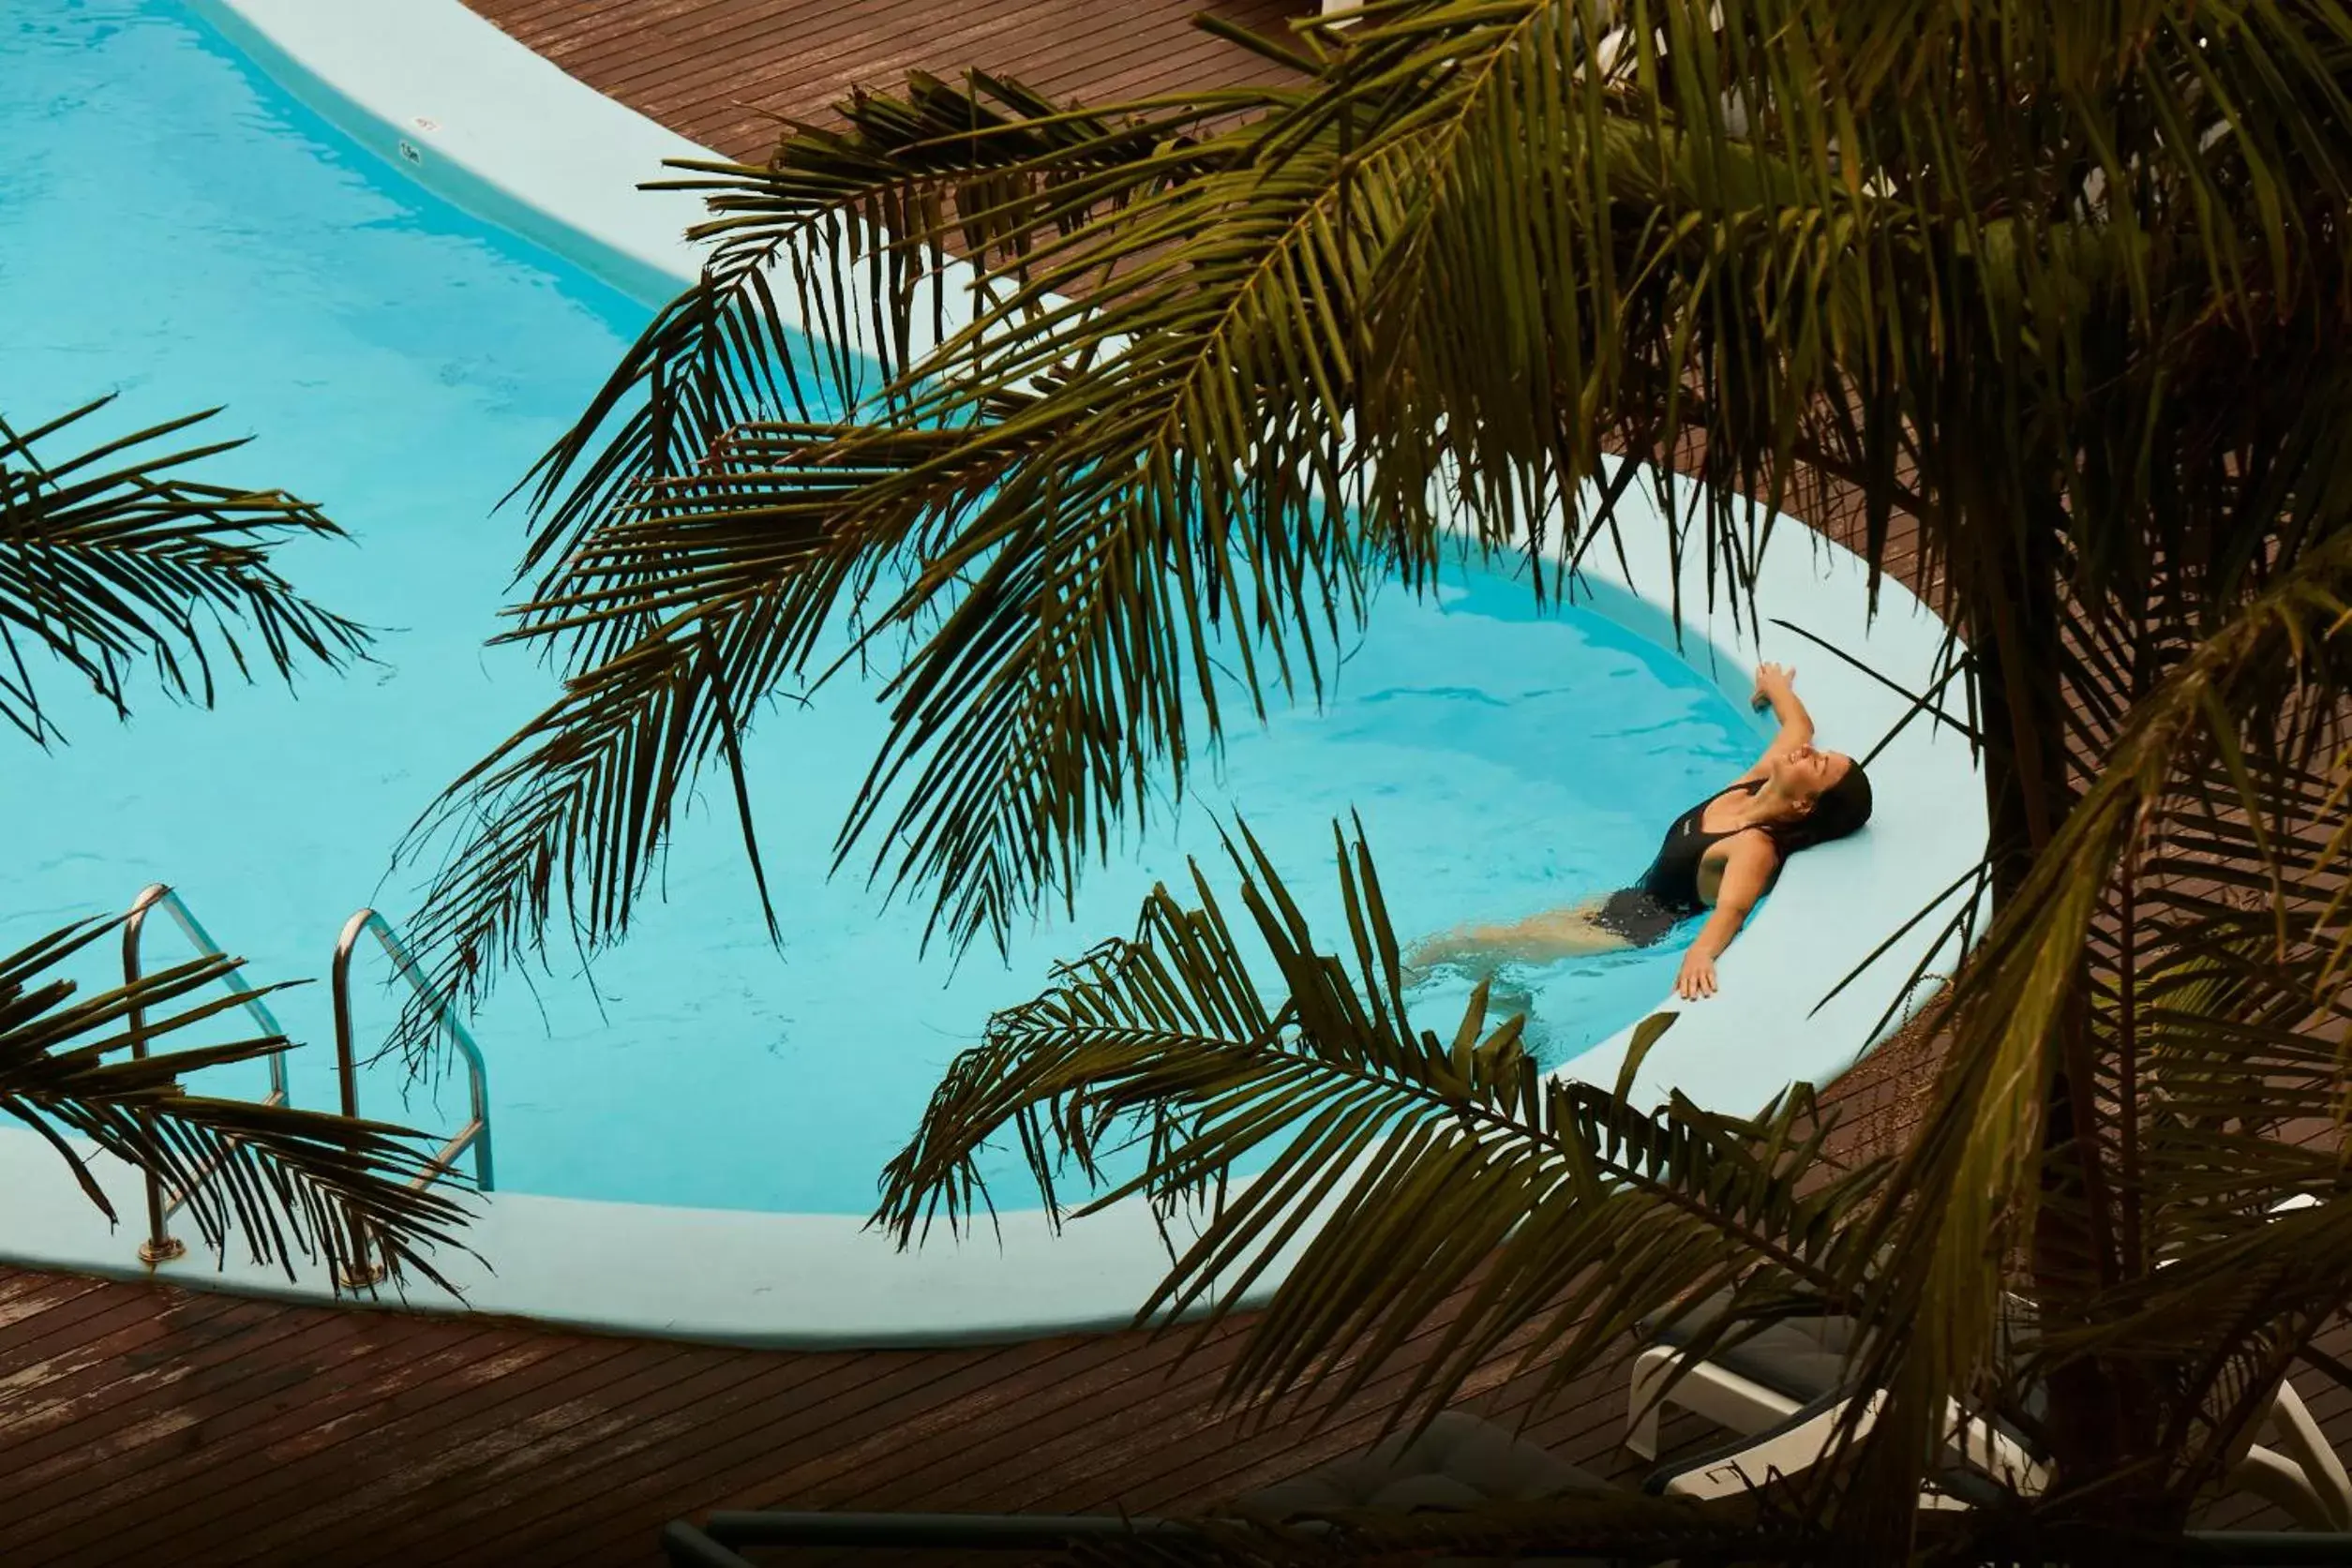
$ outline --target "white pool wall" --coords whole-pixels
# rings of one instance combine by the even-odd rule
[[[1039,1211],[1007,1212],[1000,1228],[902,1252],[854,1216],[697,1210],[500,1193],[481,1197],[468,1240],[483,1260],[444,1259],[462,1303],[428,1286],[410,1292],[406,1306],[515,1314],[573,1326],[757,1345],[835,1348],[1017,1339],[1125,1324],[1168,1266],[1162,1241],[1140,1204],[1053,1231]],[[701,214],[693,196],[636,190],[670,158],[717,156],[582,84],[453,0],[186,0],[298,99],[449,201],[534,240],[652,306],[694,278],[700,257],[682,233]],[[1719,1112],[1749,1113],[1794,1079],[1826,1083],[1865,1049],[1941,921],[1929,918],[1833,1001],[1820,999],[1880,942],[1978,859],[1986,814],[1966,742],[1922,717],[1872,762],[1878,814],[1865,834],[1792,859],[1772,895],[1720,963],[1721,994],[1700,1004],[1660,1001],[1680,1016],[1636,1073],[1637,1097],[1658,1099],[1673,1088]],[[1899,584],[1885,583],[1877,618],[1866,616],[1863,563],[1792,519],[1780,519],[1756,590],[1764,617],[1785,619],[1855,656],[1862,669],[1768,623],[1760,638],[1704,593],[1700,554],[1688,559],[1678,637],[1667,522],[1645,499],[1626,498],[1623,565],[1605,544],[1588,554],[1584,599],[1596,611],[1672,648],[1740,702],[1761,658],[1795,664],[1825,746],[1860,753],[1872,746],[1935,675],[1944,630]],[[151,1272],[135,1258],[142,1202],[135,1173],[99,1156],[94,1161],[126,1224],[111,1230],[35,1133],[0,1129],[0,1260],[317,1301],[335,1294],[320,1270],[282,1273],[197,1253]],[[1604,1084],[1617,1077],[1629,1029],[1562,1069]],[[1688,801],[1656,801],[1659,829]]]

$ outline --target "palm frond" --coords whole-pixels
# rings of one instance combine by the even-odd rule
[[[899,122],[863,99],[863,141],[796,137],[772,169],[722,173],[713,268],[742,264],[731,309],[757,314],[762,331],[710,325],[712,277],[655,328],[541,476],[549,574],[522,615],[526,634],[575,639],[583,655],[567,697],[461,783],[439,818],[480,825],[460,840],[414,929],[438,957],[437,971],[470,988],[532,943],[559,902],[589,947],[618,936],[668,827],[667,801],[706,757],[732,757],[743,720],[785,679],[800,675],[827,623],[856,625],[859,652],[898,642],[912,650],[890,696],[896,738],[857,804],[842,847],[876,822],[877,873],[939,886],[943,921],[956,941],[1004,930],[1042,895],[1070,891],[1085,851],[1134,816],[1154,766],[1190,755],[1187,694],[1206,704],[1214,737],[1221,655],[1234,659],[1254,701],[1260,657],[1273,659],[1277,682],[1318,679],[1320,655],[1365,571],[1335,515],[1311,532],[1283,525],[1284,464],[1244,465],[1245,430],[1215,467],[1176,454],[1186,408],[1229,410],[1221,360],[1176,378],[1141,453],[1107,450],[1071,481],[1045,480],[1076,438],[1133,449],[1134,415],[1078,353],[1024,354],[1035,373],[959,407],[942,368],[999,354],[988,328],[960,335],[906,375],[887,424],[869,427],[745,419],[778,400],[772,364],[787,348],[762,270],[779,251],[839,286],[831,225],[864,223],[874,203],[925,200],[966,228],[1019,208],[1023,234],[1100,219],[1136,258],[1171,244],[1170,187],[1235,158],[1217,140],[1173,145],[1172,130],[1237,108],[1232,94],[1118,122],[1047,108],[999,83],[989,90],[1023,116],[973,128],[968,101],[927,91]],[[891,251],[909,267],[943,265],[943,216]],[[650,398],[592,461],[588,440],[641,382]],[[1116,728],[1073,729],[1073,704],[1125,712]],[[1176,623],[1230,617],[1237,637],[1217,646]],[[1047,284],[1118,261],[1099,254],[1046,266]],[[570,835],[581,878],[556,875],[557,835]],[[989,307],[983,321],[1021,320],[1035,300]],[[561,501],[555,486],[583,460],[582,477]],[[670,383],[717,400],[689,409]],[[1033,246],[988,242],[1030,265]],[[1187,262],[1139,261],[1170,275]]]
[[[853,462],[830,460],[819,427],[772,426],[737,437],[704,473],[647,486],[644,499],[570,556],[541,605],[548,619],[516,636],[568,635],[575,613],[593,620],[611,601],[605,583],[622,577],[646,629],[611,657],[575,675],[558,700],[450,785],[404,839],[401,858],[439,861],[423,906],[406,928],[427,970],[430,989],[405,1007],[397,1038],[412,1053],[435,1038],[440,1006],[478,1004],[503,966],[539,953],[557,912],[585,950],[622,935],[685,802],[707,766],[725,769],[759,895],[773,930],[739,742],[755,714],[822,646],[828,608],[891,555],[832,526],[840,502],[887,464],[895,472],[924,465],[950,439],[916,431]],[[807,461],[829,488],[801,472],[786,486],[776,471]]]
[[[85,1159],[62,1134],[74,1134],[179,1192],[204,1243],[217,1252],[241,1238],[256,1263],[279,1265],[292,1278],[297,1259],[318,1260],[338,1272],[368,1249],[397,1281],[412,1274],[449,1288],[429,1256],[438,1247],[458,1247],[467,1212],[445,1189],[426,1183],[430,1162],[409,1128],[322,1113],[187,1094],[182,1079],[202,1069],[266,1056],[290,1048],[284,1037],[251,1038],[129,1055],[132,1047],[204,1023],[246,1000],[231,992],[190,1002],[237,969],[240,960],[207,956],[145,975],[130,983],[82,998],[58,970],[79,951],[120,926],[120,920],[71,924],[0,959],[0,1109],[45,1137],[71,1168],[83,1191],[111,1219],[119,1218]]]
[[[119,713],[127,711],[131,680],[144,663],[168,694],[209,705],[215,693],[215,660],[225,657],[238,678],[251,679],[259,664],[289,681],[306,660],[334,668],[363,652],[368,637],[361,627],[299,596],[270,566],[271,547],[292,537],[341,535],[315,507],[278,491],[246,490],[198,480],[183,471],[244,443],[233,440],[181,447],[172,441],[217,411],[190,415],[59,456],[49,444],[112,401],[101,398],[22,432],[0,420],[0,717],[42,744],[60,734],[43,709],[29,651],[46,654],[92,686]]]
[[[2301,1337],[2352,1300],[2352,1253],[2315,1251],[2270,1277],[2273,1294],[2246,1302],[2240,1247],[2285,1247],[2286,1232],[2267,1230],[2280,1201],[2344,1193],[2337,1157],[2280,1142],[2281,1121],[2300,1115],[2340,1122],[2345,1101],[2341,940],[2345,838],[2334,817],[2283,875],[2265,828],[2343,799],[2352,751],[2333,755],[2333,777],[2247,763],[2242,737],[2294,739],[2303,724],[2343,735],[2336,702],[2352,682],[2352,533],[2315,548],[2138,700],[2102,768],[1949,998],[1950,1051],[1934,1113],[1892,1180],[1910,1201],[1876,1216],[1884,1247],[1865,1315],[1879,1332],[1860,1370],[1892,1391],[1920,1451],[1940,1398],[1985,1396],[1990,1379],[2043,1378],[2093,1355],[2157,1355],[2150,1299],[2204,1313],[2210,1343],[2268,1347],[2270,1383],[2255,1379],[2246,1398],[2266,1394]],[[2062,1205],[2081,1252],[2030,1254],[2033,1296],[2047,1353],[1996,1367],[2002,1291],[2024,1270],[2041,1205]],[[2179,1420],[2200,1420],[2226,1361],[2204,1368],[2174,1390]],[[2053,1080],[2074,1084],[2073,1125],[2052,1154],[2043,1154]],[[2195,889],[2245,872],[2250,908]],[[2166,842],[2182,828],[2197,834],[2194,857]],[[2228,1300],[2242,1301],[2256,1316],[2231,1328]],[[2250,1418],[2240,1410],[2218,1426],[2225,1439]],[[2111,922],[2118,893],[2131,901],[2120,928]]]
[[[653,319],[577,421],[526,477],[537,527],[520,573],[577,574],[572,553],[602,520],[630,512],[640,492],[701,472],[742,427],[772,420],[823,421],[893,400],[947,336],[949,289],[986,291],[1022,275],[1041,241],[1089,217],[1115,217],[1134,193],[1182,176],[1198,157],[1191,133],[1210,117],[1265,108],[1264,94],[1221,92],[1110,110],[1059,109],[1017,84],[975,72],[960,87],[917,71],[902,97],[861,92],[839,106],[846,129],[792,126],[765,164],[677,162],[681,176],[648,187],[701,193],[712,216],[689,234],[711,247],[699,279]],[[564,625],[579,665],[609,659],[644,623],[626,612]],[[562,596],[544,579],[537,599]]]

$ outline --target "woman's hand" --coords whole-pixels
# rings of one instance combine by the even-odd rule
[[[1715,963],[1712,957],[1694,947],[1685,950],[1675,986],[1676,995],[1686,1000],[1694,1000],[1711,996],[1715,993],[1717,984]]]
[[[1760,709],[1768,706],[1777,710],[1783,700],[1793,698],[1793,682],[1796,672],[1793,667],[1773,663],[1764,663],[1758,667],[1750,706]]]

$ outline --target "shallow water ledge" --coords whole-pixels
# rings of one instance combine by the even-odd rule
[[[999,1231],[903,1253],[855,1217],[696,1210],[500,1193],[481,1199],[470,1241],[486,1261],[447,1260],[463,1304],[427,1285],[385,1304],[499,1312],[582,1327],[770,1346],[842,1347],[1016,1339],[1123,1325],[1167,1266],[1163,1244],[1140,1204],[1078,1223],[1057,1237],[1038,1212],[1006,1213]],[[292,92],[359,142],[459,205],[528,236],[648,303],[664,302],[697,264],[682,231],[699,213],[690,197],[637,191],[668,157],[716,157],[574,80],[453,0],[186,0]],[[1800,856],[1718,967],[1723,990],[1712,1002],[1661,1005],[1681,1014],[1636,1074],[1637,1096],[1655,1099],[1674,1088],[1719,1111],[1748,1112],[1795,1079],[1825,1083],[1860,1053],[1943,919],[1928,918],[1826,1006],[1820,1000],[1883,939],[1959,878],[1982,853],[1987,825],[1974,762],[1965,741],[1920,718],[1872,762],[1879,811],[1866,833]],[[1728,614],[1707,610],[1699,560],[1690,561],[1680,651],[1739,701],[1757,659],[1795,663],[1828,744],[1858,753],[1870,749],[1930,679],[1944,632],[1899,584],[1883,584],[1880,616],[1867,619],[1861,561],[1785,519],[1758,587],[1767,630],[1761,645]],[[313,1301],[333,1295],[322,1271],[280,1272],[194,1255],[152,1271],[136,1261],[136,1220],[110,1229],[36,1134],[0,1129],[0,1260]],[[1676,646],[1667,520],[1629,502],[1624,568],[1608,549],[1592,551],[1588,605],[1656,642]],[[1562,1070],[1612,1083],[1626,1048],[1621,1033]],[[144,1213],[137,1179],[101,1157],[99,1176],[126,1217]],[[1869,667],[1861,670],[1770,624],[1776,617],[1845,650]]]

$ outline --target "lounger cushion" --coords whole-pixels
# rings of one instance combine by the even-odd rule
[[[1840,1392],[1850,1392],[1849,1358],[1855,1346],[1857,1325],[1853,1318],[1821,1315],[1787,1319],[1760,1331],[1732,1348],[1718,1347],[1708,1354],[1709,1362],[1782,1395],[1801,1406]],[[1658,1314],[1642,1320],[1641,1329],[1655,1343],[1684,1345],[1720,1316],[1730,1297],[1719,1292],[1670,1324]],[[2015,1350],[2030,1345],[2037,1330],[2030,1313],[2015,1309],[2001,1327]],[[2031,1428],[1998,1416],[1992,1425],[2032,1453],[2042,1452],[2041,1440]],[[2024,1420],[2038,1424],[2046,1404],[2046,1389],[2036,1387],[2027,1394]]]
[[[1841,1388],[1848,1374],[1847,1358],[1854,1344],[1854,1321],[1838,1315],[1786,1319],[1730,1347],[1719,1347],[1709,1354],[1709,1362],[1803,1404]],[[1671,1323],[1655,1317],[1643,1321],[1642,1329],[1655,1341],[1670,1345],[1684,1345],[1718,1318],[1730,1297],[1719,1292]]]
[[[1615,1492],[1616,1486],[1491,1424],[1460,1411],[1441,1413],[1420,1435],[1394,1434],[1366,1452],[1331,1461],[1295,1478],[1236,1499],[1233,1511],[1249,1517],[1276,1521],[1345,1511],[1411,1512],[1419,1509],[1463,1509],[1492,1501],[1532,1501],[1587,1491]],[[1524,1561],[1566,1568],[1588,1560],[1548,1558]]]

